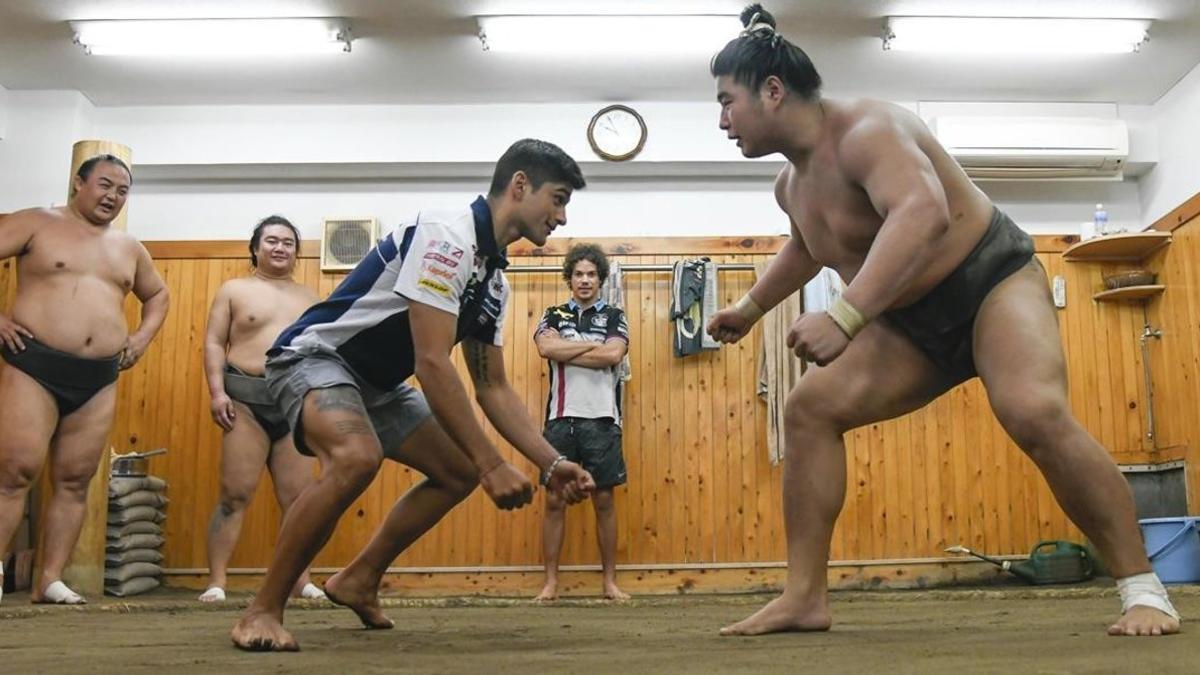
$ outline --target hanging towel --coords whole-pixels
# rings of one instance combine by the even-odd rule
[[[822,268],[818,274],[803,287],[805,311],[818,312],[827,311],[840,296],[845,285],[835,271],[829,268]]]
[[[767,405],[766,422],[767,426],[768,458],[772,465],[776,465],[784,458],[784,419],[787,397],[798,381],[804,369],[804,363],[787,347],[786,340],[791,326],[805,309],[804,298],[799,292],[787,298],[765,314],[762,320],[763,345],[757,392]],[[761,277],[770,261],[763,261],[755,265],[756,276]]]
[[[704,278],[701,325],[702,348],[713,350],[718,349],[722,346],[708,334],[706,328],[712,316],[719,310],[718,303],[719,293],[718,286],[717,263],[705,259],[704,268]]]
[[[677,357],[698,353],[703,349],[718,349],[720,344],[710,340],[706,342],[705,327],[708,317],[717,311],[716,265],[707,258],[679,260],[673,265],[671,310],[670,317],[675,321],[674,338],[674,352]]]
[[[611,261],[608,276],[600,291],[599,297],[608,305],[624,311],[623,275],[620,263],[615,261]],[[628,351],[616,369],[616,373],[621,382],[627,382],[631,380],[631,367]]]

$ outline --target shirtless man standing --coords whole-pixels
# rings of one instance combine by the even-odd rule
[[[1111,635],[1160,635],[1179,631],[1179,618],[1145,556],[1129,487],[1107,452],[1074,420],[1067,401],[1065,363],[1045,272],[1033,254],[1033,242],[978,189],[914,114],[878,100],[838,101],[820,97],[820,77],[805,53],[776,32],[774,18],[755,3],[741,14],[746,29],[712,60],[721,109],[720,126],[749,158],[780,152],[789,160],[776,181],[776,199],[791,221],[792,237],[746,297],[712,317],[708,330],[715,338],[731,344],[746,335],[761,314],[798,290],[824,266],[834,268],[848,285],[843,295],[828,312],[805,313],[792,325],[787,342],[797,355],[821,365],[806,372],[790,395],[785,414],[784,506],[789,566],[785,592],[754,615],[721,631],[728,636],[830,628],[826,582],[830,540],[845,492],[844,432],[919,409],[955,385],[978,375],[999,422],[1042,472],[1061,507],[1097,547],[1117,580],[1124,612],[1108,630]]]
[[[226,571],[240,532],[247,504],[253,497],[264,466],[270,471],[278,505],[284,513],[298,494],[314,477],[315,461],[297,453],[286,420],[267,390],[264,374],[266,352],[280,332],[320,298],[314,291],[292,279],[300,239],[298,230],[286,219],[278,215],[265,218],[256,225],[249,243],[252,276],[227,281],[219,288],[210,310],[205,343],[205,370],[210,393],[212,418],[223,430],[220,499],[211,517],[207,544],[210,574],[208,588],[198,599],[203,602],[225,601]],[[298,582],[301,598],[324,598],[323,591],[311,584],[306,572]]]
[[[89,482],[97,469],[114,416],[118,371],[135,365],[163,323],[169,305],[168,292],[146,249],[133,237],[109,226],[124,206],[133,178],[127,165],[114,155],[100,155],[84,162],[73,179],[71,199],[66,207],[26,209],[0,219],[0,260],[16,256],[19,286],[10,315],[0,315],[0,354],[9,366],[0,370],[0,536],[4,546],[11,540],[23,512],[26,494],[48,456],[53,488],[44,529],[43,570],[32,591],[33,602],[81,604],[86,600],[62,583],[61,575],[83,526]],[[133,333],[128,332],[123,309],[124,297],[131,291],[142,302],[141,323]]]

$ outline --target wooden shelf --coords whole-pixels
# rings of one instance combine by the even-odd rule
[[[1124,301],[1145,299],[1162,293],[1165,289],[1165,285],[1141,285],[1121,288],[1096,293],[1092,298],[1096,301]]]
[[[1085,261],[1140,262],[1152,253],[1169,244],[1171,240],[1171,232],[1146,231],[1134,233],[1125,233],[1092,238],[1073,245],[1063,252],[1063,260],[1068,261]]]

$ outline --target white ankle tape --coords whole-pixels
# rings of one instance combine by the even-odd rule
[[[1156,574],[1152,572],[1148,572],[1115,580],[1122,602],[1122,613],[1126,613],[1134,606],[1147,606],[1163,612],[1178,621],[1181,617],[1172,605],[1168,597],[1167,591]]]

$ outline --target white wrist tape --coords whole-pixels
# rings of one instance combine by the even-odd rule
[[[866,319],[859,310],[839,296],[827,310],[827,313],[849,339],[853,339],[862,329],[866,324]]]
[[[752,324],[758,321],[765,313],[755,300],[748,293],[735,303],[734,307],[748,322]]]
[[[1169,600],[1167,592],[1157,575],[1152,571],[1115,580],[1122,602],[1122,613],[1126,613],[1134,606],[1146,606],[1159,610],[1177,620],[1181,618]]]

